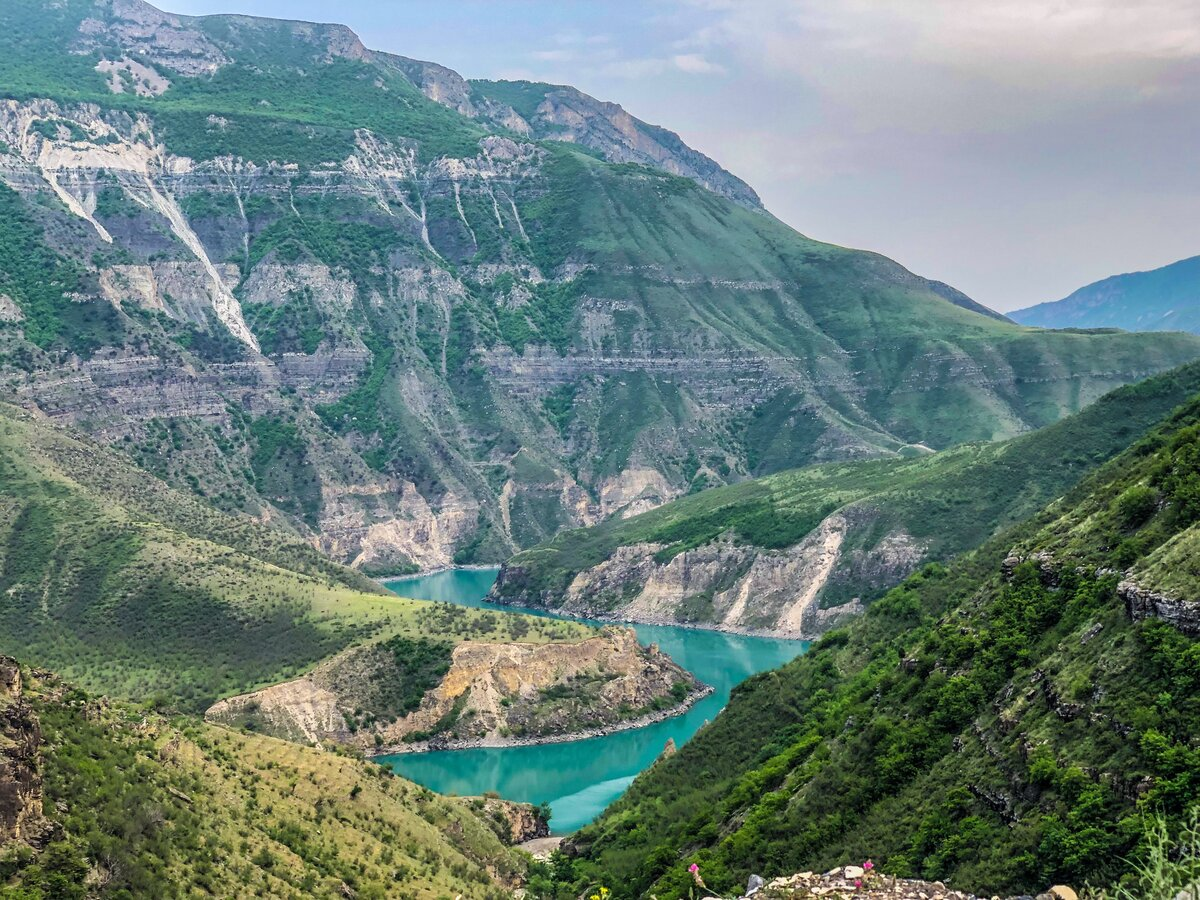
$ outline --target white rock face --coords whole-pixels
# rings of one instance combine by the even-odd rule
[[[812,638],[864,610],[859,599],[822,609],[821,596],[840,566],[851,566],[857,573],[887,569],[903,575],[913,570],[923,557],[920,547],[906,535],[890,534],[868,551],[845,552],[847,536],[857,523],[840,511],[830,515],[798,544],[783,550],[768,550],[741,544],[727,537],[660,561],[655,557],[665,546],[650,543],[619,547],[603,562],[576,575],[562,599],[562,608],[573,612],[609,615],[641,622],[683,622],[726,630],[763,633],[792,638]]]

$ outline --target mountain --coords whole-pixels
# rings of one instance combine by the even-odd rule
[[[491,595],[495,601],[623,620],[664,621],[810,637],[834,627],[930,560],[945,561],[984,542],[1032,514],[1126,447],[1131,440],[1200,390],[1200,364],[1193,364],[1114,391],[1063,421],[1004,442],[973,444],[907,458],[821,464],[701,492],[631,518],[614,518],[590,528],[563,532],[548,542],[518,554],[504,564]]]
[[[1112,276],[1081,288],[1062,300],[1040,304],[1010,313],[1010,318],[1027,325],[1050,328],[1119,328],[1131,331],[1182,331],[1200,333],[1200,255],[1153,270]]]
[[[1194,742],[1200,709],[1197,660],[1200,619],[1200,400],[1198,396],[1037,515],[947,566],[932,564],[894,589],[845,629],[830,633],[798,660],[739,685],[725,711],[673,755],[658,761],[596,822],[570,839],[574,860],[560,875],[563,883],[610,885],[615,898],[687,895],[693,862],[715,894],[743,886],[750,871],[772,876],[871,858],[884,873],[940,880],[985,895],[1034,892],[1048,883],[1109,886],[1150,857],[1145,818],[1156,812],[1167,817],[1162,845],[1173,846],[1181,822],[1200,799],[1200,762]],[[1140,891],[1134,883],[1124,896],[1173,896]]]
[[[649,508],[692,490],[815,462],[898,454],[907,448],[999,439],[1053,422],[1116,387],[1200,356],[1200,336],[1042,333],[985,313],[965,296],[878,255],[814,242],[764,212],[745,186],[671,135],[565,87],[465,81],[441,67],[369,50],[345,27],[234,16],[176,17],[136,0],[11,0],[0,11],[0,380],[20,404],[90,433],[168,481],[226,510],[248,513],[370,574],[502,559],[570,527]]]
[[[532,740],[596,727],[625,727],[652,711],[664,717],[689,704],[701,687],[659,650],[640,647],[629,628],[604,632],[580,625],[400,599],[353,571],[328,561],[306,543],[241,516],[220,513],[136,467],[121,455],[0,404],[0,588],[6,612],[0,624],[0,651],[66,674],[91,690],[195,714],[225,698],[258,690],[251,713],[221,719],[305,742],[354,744],[369,753],[388,740],[425,740],[474,742],[505,726]],[[286,697],[300,710],[286,725],[263,721],[269,709],[283,717],[289,704],[266,702],[263,696]],[[522,668],[517,681],[495,675],[507,665]]]
[[[453,896],[474,900],[500,900],[523,880],[528,858],[512,850],[509,820],[537,819],[532,808],[481,798],[452,801],[392,775],[388,769],[341,755],[186,720],[164,718],[141,707],[90,696],[45,671],[19,667],[13,659],[0,658],[0,765],[5,789],[0,795],[0,837],[5,843],[5,895],[33,900],[78,900],[95,897],[271,896],[276,898],[401,896],[421,900]]]

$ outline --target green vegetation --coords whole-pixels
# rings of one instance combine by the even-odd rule
[[[285,160],[307,166],[345,159],[354,149],[354,129],[367,128],[389,139],[416,143],[425,161],[444,155],[473,155],[483,130],[455,112],[425,97],[406,77],[386,66],[342,59],[325,62],[319,34],[311,44],[293,34],[286,25],[261,22],[232,31],[227,20],[211,19],[202,24],[212,39],[239,52],[240,61],[206,77],[184,78],[172,73],[172,87],[160,97],[142,99],[131,92],[114,96],[94,68],[101,54],[70,55],[63,52],[82,20],[92,13],[89,4],[74,0],[46,7],[35,0],[15,0],[0,10],[0,80],[6,97],[98,102],[109,108],[152,114],[173,152],[202,160],[233,154],[258,163]],[[58,121],[39,120],[39,130],[48,138],[56,137]]]
[[[20,654],[34,664],[58,669],[88,688],[199,713],[217,699],[299,676],[322,660],[361,642],[395,637],[494,640],[577,640],[593,632],[585,627],[556,621],[551,629],[523,618],[398,599],[352,572],[326,560],[306,544],[250,520],[220,514],[130,465],[117,455],[35,421],[19,410],[0,406],[0,509],[0,589],[8,599],[0,630],[0,653]],[[257,451],[274,465],[296,436],[286,423],[255,419]]]
[[[285,303],[279,306],[268,304],[243,304],[243,312],[247,323],[254,332],[265,355],[274,356],[290,352],[299,352],[310,355],[318,349],[324,337],[324,319],[314,303],[311,290],[307,289],[290,292]]]
[[[46,744],[41,755],[47,815],[57,826],[48,845],[38,853],[21,843],[9,844],[0,863],[6,881],[0,895],[27,900],[115,897],[265,896],[291,898],[334,895],[379,898],[400,894],[422,900],[458,895],[476,900],[500,900],[503,881],[519,875],[526,864],[499,841],[491,826],[465,804],[440,798],[376,765],[268,738],[238,734],[183,718],[168,720],[140,708],[93,698],[45,676],[26,677],[26,697],[40,722]]]
[[[317,527],[321,507],[320,480],[315,468],[308,455],[308,449],[296,425],[273,417],[250,419],[249,428],[254,446],[250,461],[259,493],[280,508],[290,512],[313,527]]]
[[[697,861],[709,885],[720,892],[742,884],[750,871],[778,874],[871,857],[887,872],[942,880],[986,894],[1024,892],[1056,881],[1103,886],[1138,877],[1135,864],[1156,865],[1155,833],[1142,827],[1144,815],[1161,813],[1173,834],[1200,800],[1200,758],[1192,744],[1200,707],[1195,628],[1184,620],[1185,634],[1158,618],[1131,618],[1118,592],[1114,551],[1132,541],[1125,563],[1140,586],[1161,592],[1153,562],[1177,547],[1199,547],[1192,490],[1198,476],[1199,397],[1043,511],[947,567],[932,564],[885,595],[849,628],[826,635],[804,658],[740,685],[726,710],[675,755],[642,774],[627,794],[575,841],[581,857],[561,864],[560,882],[612,884],[618,898],[686,893],[688,863]],[[1200,596],[1200,572],[1185,566],[1172,568],[1171,596],[1193,601]],[[1139,496],[1141,486],[1157,491],[1154,511]]]
[[[701,492],[628,519],[613,518],[593,527],[563,532],[547,543],[518,554],[507,564],[514,576],[500,581],[503,594],[541,603],[561,595],[576,574],[607,559],[617,547],[649,542],[664,545],[656,557],[661,561],[729,534],[740,543],[769,549],[795,545],[834,510],[853,506],[870,512],[858,518],[848,542],[865,550],[899,530],[923,544],[927,558],[944,560],[981,544],[997,532],[1028,516],[1124,448],[1132,439],[1200,389],[1200,364],[1193,364],[1115,391],[1079,413],[1033,433],[999,443],[968,445],[934,454],[860,462],[817,465]],[[828,604],[881,592],[887,585],[835,579],[825,590]],[[1140,488],[1123,500],[1123,517],[1147,517],[1161,500]],[[1181,497],[1195,488],[1185,481],[1175,494]]]
[[[81,290],[81,268],[54,251],[45,242],[41,226],[34,220],[21,197],[7,185],[0,184],[0,294],[7,294],[20,309],[24,319],[18,324],[29,341],[43,349],[66,349],[81,355],[89,355],[100,347],[120,340],[122,328],[115,310],[106,302],[78,302],[69,295]]]
[[[488,99],[509,106],[529,123],[535,119],[538,106],[546,99],[546,94],[559,86],[544,83],[532,82],[525,80],[507,80],[493,81],[476,79],[471,81],[472,89]]]

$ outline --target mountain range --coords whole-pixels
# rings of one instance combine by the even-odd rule
[[[1023,324],[1046,328],[1118,328],[1130,331],[1184,331],[1200,334],[1200,257],[1191,257],[1154,270],[1112,276],[1081,288],[1062,300],[1037,305],[1009,313],[1010,318]]]
[[[0,864],[0,895],[25,898],[175,896],[566,898],[665,898],[740,891],[749,879],[854,863],[985,892],[1028,894],[1056,881],[1169,898],[1196,879],[1153,893],[1139,874],[1193,865],[1184,844],[1200,801],[1200,569],[1200,334],[1031,327],[877,254],[820,243],[770,215],[752,188],[672,133],[566,85],[465,79],[445,67],[369,49],[347,27],[237,16],[179,17],[138,0],[8,0],[0,8]],[[386,750],[496,746],[606,732],[677,712],[709,689],[627,628],[397,598],[370,576],[504,560],[492,599],[575,614],[817,638],[808,654],[735,687],[725,708],[679,748],[672,741],[617,802],[543,863],[509,846],[546,830],[545,811],[491,797],[444,798],[357,757]],[[1191,262],[1167,276],[1131,276],[1104,296],[1168,296]]]
[[[0,378],[20,403],[92,434],[178,487],[286,530],[369,574],[500,559],[568,528],[650,508],[681,494],[811,462],[882,456],[1009,436],[1056,421],[1113,388],[1200,356],[1200,337],[1042,332],[1015,324],[881,256],[812,241],[771,216],[743,183],[669,133],[568,88],[524,83],[466,81],[443,67],[369,50],[345,27],[228,16],[191,18],[164,13],[138,0],[15,0],[0,12],[0,313]]]

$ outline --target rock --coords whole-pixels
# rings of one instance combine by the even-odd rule
[[[850,865],[843,868],[842,873],[846,879],[860,879],[865,875],[865,871],[862,866]]]
[[[1045,893],[1038,894],[1036,900],[1078,900],[1078,894],[1071,888],[1064,885],[1057,885],[1050,887]]]
[[[1123,581],[1118,586],[1118,594],[1125,603],[1127,612],[1131,620],[1136,622],[1149,618],[1160,619],[1188,636],[1195,637],[1200,636],[1200,603],[1176,598],[1154,592],[1139,585],[1132,581]]]
[[[20,669],[15,660],[9,657],[0,657],[0,843],[18,839],[33,844],[47,830],[43,815],[43,798],[41,764],[42,739],[39,719],[24,700]]]
[[[745,894],[746,898],[752,896],[764,887],[764,880],[760,875],[752,874],[748,880]]]
[[[381,717],[371,726],[352,730],[348,723],[354,709],[373,712],[370,685],[393,676],[394,657],[374,646],[354,648],[328,660],[303,677],[217,702],[205,714],[210,722],[237,726],[251,720],[260,733],[313,745],[328,741],[357,746],[365,752],[442,749],[521,742],[535,743],[630,726],[650,716],[665,718],[676,714],[712,689],[700,684],[657,648],[642,648],[633,629],[609,626],[599,635],[572,643],[526,644],[466,640],[453,647],[450,666],[440,683],[428,690],[417,709],[390,723]],[[543,691],[562,686],[574,691],[578,704],[543,704]],[[675,701],[673,691],[680,682],[688,688],[683,701]],[[446,731],[458,727],[460,715],[471,722],[471,731]],[[644,713],[664,698],[673,703],[666,708]],[[428,736],[410,744],[404,738],[419,732]]]

